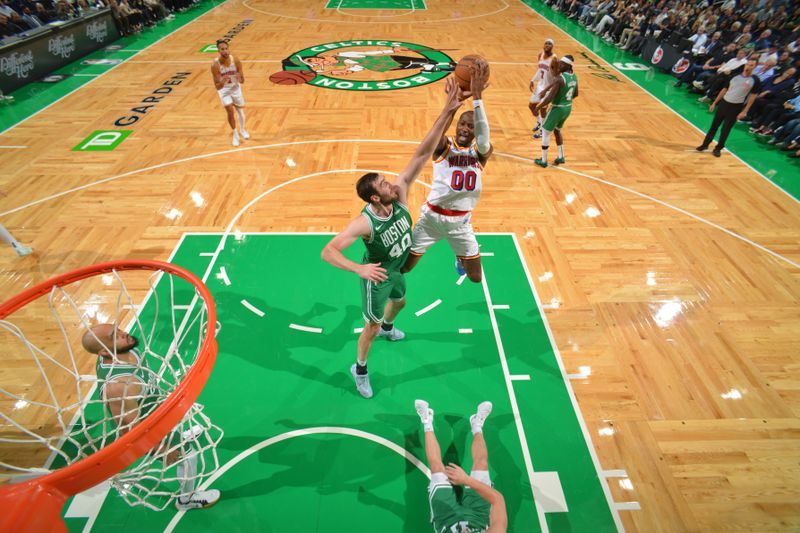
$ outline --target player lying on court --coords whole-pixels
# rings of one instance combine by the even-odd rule
[[[493,151],[489,136],[489,126],[482,95],[488,80],[488,64],[482,59],[473,64],[470,80],[470,91],[473,101],[473,110],[462,113],[456,126],[456,133],[452,138],[442,135],[433,154],[433,180],[432,187],[413,232],[411,251],[402,271],[407,273],[413,269],[430,246],[442,239],[447,240],[456,257],[456,269],[459,275],[467,275],[472,282],[482,282],[482,270],[479,248],[471,222],[471,215],[481,195],[483,170]]]
[[[544,97],[533,110],[544,108],[551,103],[551,107],[542,126],[542,140],[541,144],[542,158],[534,161],[537,166],[548,167],[547,156],[551,134],[555,136],[558,152],[558,156],[553,163],[557,165],[565,163],[563,147],[563,137],[561,131],[571,112],[573,99],[579,96],[577,78],[573,71],[573,56],[565,55],[557,61],[554,73],[554,81],[543,90]]]
[[[100,324],[93,327],[83,335],[82,344],[85,350],[98,356],[96,370],[100,395],[117,428],[117,436],[122,436],[157,407],[165,399],[165,395],[156,385],[154,372],[147,367],[146,361],[137,349],[138,339],[111,324]],[[165,458],[168,465],[177,464],[177,476],[180,480],[181,490],[175,506],[182,511],[209,507],[218,501],[221,492],[214,489],[204,491],[195,489],[198,457],[196,453],[186,450],[182,444],[180,449],[170,451]],[[175,434],[170,434],[161,442],[160,447],[168,446],[175,438]],[[178,435],[178,439],[188,441],[192,436]]]
[[[475,414],[470,417],[470,422],[473,438],[471,449],[473,464],[469,475],[460,467],[452,463],[445,467],[442,460],[440,446],[436,438],[433,427],[434,412],[425,400],[415,400],[415,408],[423,424],[425,452],[431,472],[431,479],[428,489],[428,494],[431,511],[431,519],[436,533],[505,533],[507,529],[507,516],[504,498],[492,485],[488,470],[488,452],[483,435],[483,426],[492,409],[492,402],[483,402],[479,405]],[[460,502],[456,496],[453,485],[461,485],[465,487]]]
[[[358,341],[357,362],[351,368],[358,392],[365,398],[371,398],[373,394],[367,370],[367,358],[373,341],[378,334],[391,340],[401,340],[406,335],[394,326],[394,320],[405,305],[405,278],[400,269],[405,263],[411,244],[411,232],[412,220],[407,207],[408,191],[431,156],[439,140],[466,96],[451,77],[446,82],[447,97],[444,108],[429,132],[417,148],[406,168],[400,173],[395,183],[391,183],[381,174],[372,172],[364,175],[356,182],[357,195],[367,203],[360,215],[326,245],[321,254],[322,259],[343,270],[356,273],[361,279],[362,313],[365,324]],[[361,263],[355,263],[344,256],[343,251],[359,239],[364,242],[366,250]]]

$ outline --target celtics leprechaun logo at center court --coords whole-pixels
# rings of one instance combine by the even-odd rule
[[[440,80],[454,70],[455,62],[447,55],[441,51],[417,44],[396,41],[378,40],[349,40],[318,45],[296,52],[283,60],[283,71],[270,76],[271,82],[279,84],[293,84],[306,83],[313,86],[339,90],[376,91],[412,88]]]

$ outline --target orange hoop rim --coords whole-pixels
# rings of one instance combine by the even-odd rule
[[[165,272],[179,277],[193,284],[207,307],[207,327],[195,362],[173,392],[155,410],[123,436],[91,455],[51,473],[19,483],[0,486],[0,530],[34,530],[32,520],[46,526],[44,530],[60,530],[63,525],[59,515],[55,524],[51,521],[53,509],[59,513],[67,498],[90,488],[129,466],[160,442],[162,438],[174,428],[195,401],[206,383],[217,356],[216,329],[217,318],[213,297],[201,279],[186,269],[170,263],[152,260],[121,260],[95,264],[53,277],[22,292],[0,305],[0,319],[4,319],[27,304],[49,293],[54,286],[64,286],[91,277],[116,271],[144,270]],[[46,507],[51,514],[40,514],[39,506]],[[49,522],[43,522],[46,515]]]

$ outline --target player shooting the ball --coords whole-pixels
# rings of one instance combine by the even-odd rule
[[[472,282],[479,283],[482,279],[482,270],[479,247],[471,222],[472,212],[481,196],[483,170],[492,154],[489,125],[482,96],[488,84],[489,64],[482,58],[476,56],[470,67],[469,92],[473,99],[473,110],[461,113],[454,137],[441,136],[433,153],[433,184],[413,232],[411,252],[403,268],[404,273],[413,269],[430,246],[442,239],[447,240],[456,257],[456,270],[459,276],[466,275]],[[463,70],[457,67],[456,76]]]
[[[431,156],[435,148],[466,96],[451,77],[446,80],[447,98],[443,109],[433,126],[419,145],[405,169],[399,174],[395,183],[388,181],[384,175],[374,172],[363,175],[356,183],[356,191],[359,197],[367,203],[360,215],[326,245],[321,254],[322,259],[343,270],[356,273],[361,279],[362,313],[365,323],[358,341],[357,362],[350,368],[358,393],[365,398],[371,398],[373,394],[367,369],[367,360],[374,338],[379,335],[391,341],[402,340],[406,335],[394,326],[394,320],[405,305],[406,283],[401,267],[405,264],[412,241],[411,234],[412,221],[407,205],[408,191]],[[342,252],[360,238],[367,249],[361,263],[350,261]]]

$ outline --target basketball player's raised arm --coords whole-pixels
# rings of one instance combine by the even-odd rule
[[[488,79],[488,64],[482,61],[475,64],[471,77],[471,84],[470,89],[473,99],[473,108],[474,116],[473,120],[475,137],[478,154],[482,164],[485,164],[492,152],[492,148],[490,140],[490,130],[488,120],[485,109],[485,105],[482,99],[482,92],[486,87]]]
[[[324,248],[321,254],[321,258],[335,267],[350,272],[354,272],[362,278],[377,283],[387,280],[386,270],[380,266],[380,263],[362,264],[351,261],[343,255],[343,251],[353,244],[359,238],[368,238],[372,235],[369,221],[363,216],[358,216],[341,232],[332,239]]]
[[[443,110],[424,139],[419,145],[406,168],[399,175],[397,184],[400,189],[400,201],[405,204],[407,200],[407,192],[410,186],[417,178],[422,169],[427,164],[435,149],[441,142],[444,133],[451,123],[456,112],[463,103],[461,91],[453,78],[448,76],[446,83],[447,97]]]
[[[242,63],[241,62],[238,57],[234,57],[234,61],[237,71],[237,77],[238,81],[240,84],[244,84],[245,80]]]
[[[216,65],[216,62],[213,62],[211,66],[211,71],[214,85],[217,90],[222,89],[225,85],[220,72]]]

